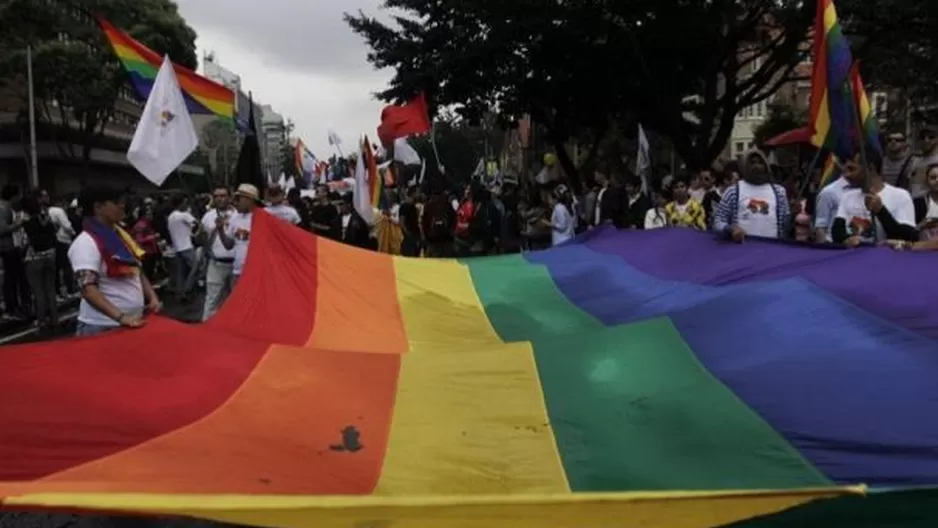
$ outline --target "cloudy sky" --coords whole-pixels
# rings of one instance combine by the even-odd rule
[[[372,93],[383,89],[392,75],[391,71],[375,71],[366,60],[367,46],[342,20],[343,12],[361,9],[371,15],[380,15],[379,0],[176,0],[181,14],[198,35],[197,44],[200,63],[204,52],[214,52],[217,63],[241,76],[243,89],[252,91],[256,101],[273,106],[275,110],[296,123],[296,132],[318,157],[326,157],[333,154],[326,137],[328,128],[334,129],[346,143],[353,143],[360,133],[375,134],[382,103],[372,98]]]

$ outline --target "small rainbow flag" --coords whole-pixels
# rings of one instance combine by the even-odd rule
[[[102,17],[97,17],[97,21],[120,62],[130,77],[131,84],[141,99],[146,100],[149,96],[163,59],[160,55],[133,38],[125,32],[117,28]],[[189,69],[174,63],[174,69],[176,74],[190,113],[194,115],[213,115],[233,123],[235,110],[235,93],[224,86],[201,76]]]

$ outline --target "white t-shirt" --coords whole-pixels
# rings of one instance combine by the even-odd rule
[[[341,233],[341,237],[344,239],[351,220],[352,215],[347,213],[347,214],[342,215],[341,222],[342,229]]]
[[[746,235],[771,238],[779,238],[777,215],[777,198],[772,184],[754,185],[741,180],[738,184],[738,201],[737,224],[744,230]]]
[[[180,211],[176,210],[169,215],[167,221],[167,225],[173,249],[177,253],[184,251],[193,249],[192,234],[192,227],[197,224],[197,220],[187,211]]]
[[[69,248],[68,255],[72,267],[75,272],[84,271],[95,271],[99,277],[98,287],[104,297],[122,312],[129,314],[141,314],[145,305],[144,296],[139,272],[130,277],[112,278],[107,276],[107,266],[94,239],[87,232],[79,234]],[[78,321],[91,325],[114,327],[121,326],[117,322],[100,312],[83,298],[79,307]]]
[[[667,216],[663,208],[652,208],[647,211],[644,222],[644,228],[648,230],[667,227]]]
[[[607,189],[605,186],[598,191],[596,198],[596,205],[594,215],[594,225],[598,226],[600,224],[602,216],[602,200]]]
[[[56,235],[57,241],[62,244],[71,244],[74,234],[74,232],[71,223],[64,209],[54,206],[48,208],[48,213],[51,219],[57,228]]]
[[[214,236],[216,228],[216,221],[220,211],[216,209],[210,209],[203,217],[201,223],[204,231],[212,242],[211,249],[213,257],[217,259],[230,259],[234,257],[234,250],[229,250],[225,248],[221,241],[219,236]],[[231,208],[220,212],[226,219],[237,213],[235,209]]]
[[[234,254],[233,273],[236,276],[241,276],[248,252],[252,225],[253,213],[236,213],[230,217],[226,226],[226,234],[230,237],[234,239],[235,243],[233,250]]]
[[[827,242],[832,242],[831,228],[835,219],[844,194],[847,190],[849,186],[849,181],[842,177],[823,188],[818,195],[816,200],[815,229],[822,229],[826,231],[827,235]]]
[[[302,220],[295,208],[285,203],[279,204],[266,207],[267,212],[280,219],[293,225],[297,225],[301,223]]]
[[[574,238],[576,225],[576,216],[571,214],[567,207],[561,203],[557,203],[553,209],[551,220],[552,228],[552,245],[556,246]]]
[[[845,219],[848,236],[859,236],[864,243],[881,242],[887,240],[885,232],[879,221],[874,219],[866,206],[864,193],[859,189],[849,189],[844,194],[837,212],[837,218]],[[886,184],[878,194],[884,205],[898,223],[915,227],[915,217],[913,201],[908,191]]]

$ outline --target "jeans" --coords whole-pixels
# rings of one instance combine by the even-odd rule
[[[89,337],[99,335],[106,332],[115,330],[121,328],[118,326],[108,326],[87,324],[80,321],[77,324],[76,333],[76,337]]]
[[[210,319],[218,310],[230,294],[233,283],[233,263],[221,262],[214,260],[209,260],[206,275],[206,288],[203,312],[203,321]]]
[[[77,292],[77,288],[73,274],[74,275],[68,256],[68,251],[71,245],[67,243],[58,242],[56,246],[56,293],[61,292],[63,283],[68,294],[73,294]]]
[[[176,253],[174,271],[175,279],[174,286],[176,295],[186,296],[193,288],[194,283],[197,277],[198,267],[198,263],[196,260],[196,254],[194,249],[189,249]]]
[[[25,262],[25,273],[33,294],[35,305],[36,319],[40,326],[55,326],[58,322],[58,312],[56,284],[57,270],[56,260],[54,254]]]

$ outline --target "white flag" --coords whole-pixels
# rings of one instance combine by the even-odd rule
[[[395,139],[394,144],[394,159],[402,163],[407,166],[412,166],[421,165],[422,161],[419,155],[409,143],[405,137]]]
[[[356,163],[355,174],[355,185],[353,199],[353,205],[355,209],[369,225],[375,224],[375,212],[372,206],[370,184],[367,173],[365,153],[361,151]],[[362,141],[360,147],[362,149],[366,148],[371,149],[371,147],[366,141]]]
[[[170,60],[165,57],[154,83],[127,154],[128,161],[149,180],[158,186],[163,184],[171,172],[178,168],[198,146],[198,136]]]
[[[650,147],[642,126],[638,124],[638,144],[636,164],[636,174],[641,178],[642,184],[642,189],[643,193],[648,194],[650,190],[649,187],[649,171],[651,167],[650,155],[649,153]]]

